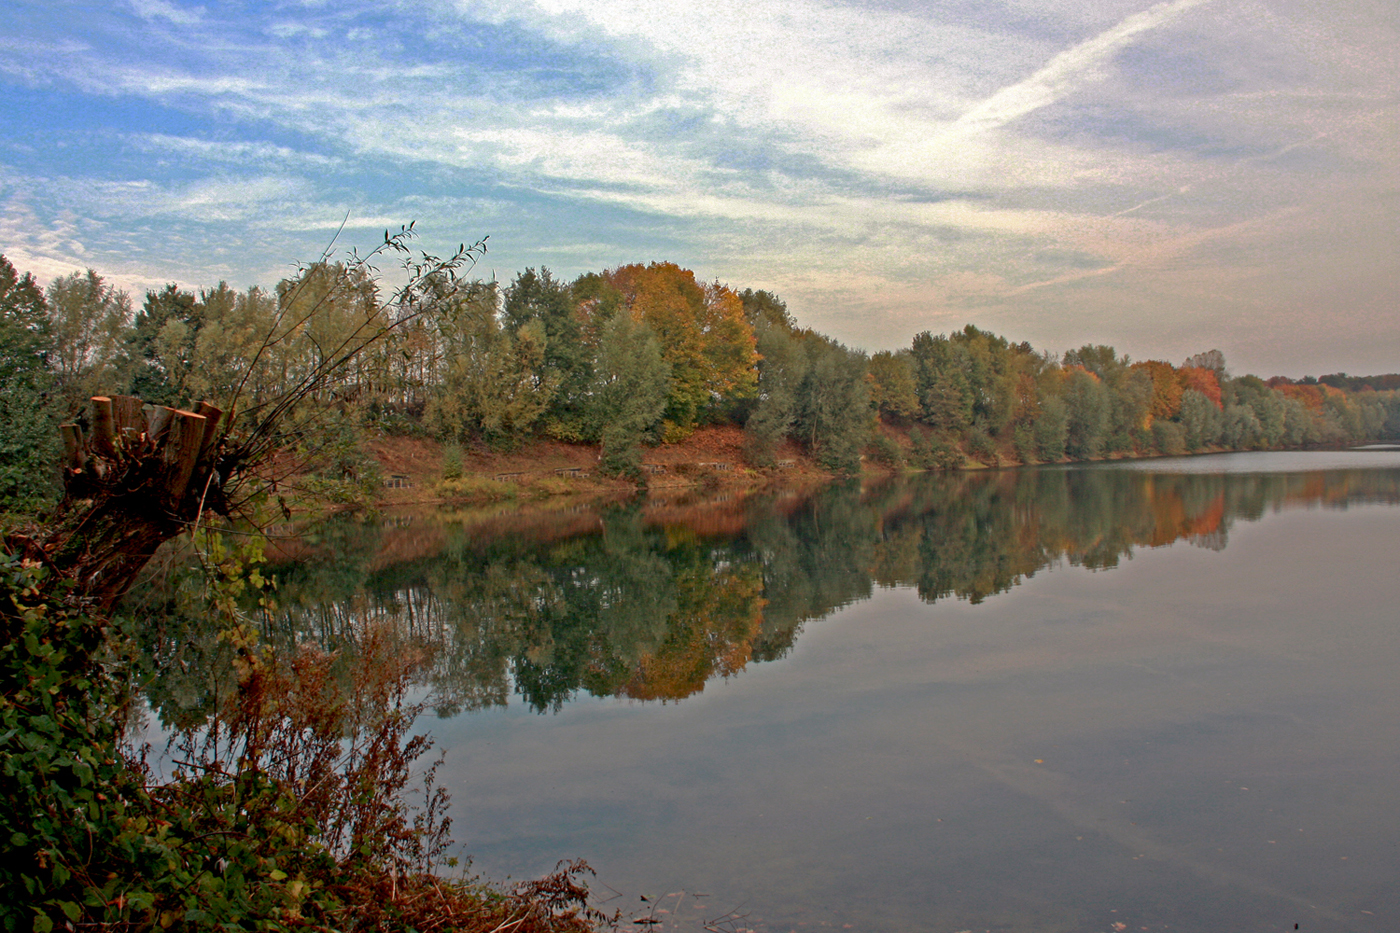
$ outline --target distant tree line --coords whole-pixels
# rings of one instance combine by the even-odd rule
[[[0,508],[31,508],[56,492],[57,422],[79,415],[91,394],[132,394],[154,404],[181,406],[203,398],[254,414],[349,348],[364,348],[318,384],[305,439],[331,480],[355,480],[373,472],[355,439],[374,430],[507,448],[539,436],[599,445],[604,465],[616,473],[636,472],[644,445],[680,440],[703,424],[741,424],[753,464],[771,466],[783,444],[795,444],[836,472],[855,471],[862,457],[924,469],[956,467],[969,457],[985,462],[1051,462],[1123,455],[1353,443],[1400,434],[1400,375],[1289,380],[1230,375],[1219,350],[1199,354],[1180,364],[1132,360],[1107,346],[1085,346],[1057,357],[971,326],[949,334],[919,333],[907,349],[868,355],[795,323],[781,299],[770,293],[702,281],[673,263],[632,264],[562,282],[545,269],[526,269],[505,286],[489,281],[425,291],[415,305],[385,304],[363,266],[315,263],[273,287],[236,291],[223,282],[193,292],[173,285],[147,293],[140,307],[92,270],[60,277],[44,287],[0,256]]]

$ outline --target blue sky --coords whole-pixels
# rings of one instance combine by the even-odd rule
[[[525,266],[546,266],[564,278],[633,261],[674,260],[706,278],[780,293],[800,322],[867,351],[907,346],[914,333],[977,325],[1056,352],[1091,341],[1176,363],[1197,350],[1220,347],[1236,372],[1287,374],[1400,371],[1400,10],[1392,0],[949,0],[630,2],[626,0],[403,0],[377,3],[8,0],[0,40],[0,252],[43,279],[90,266],[134,293],[172,281],[191,286],[273,284],[299,260],[315,258],[348,213],[344,246],[372,246],[384,229],[414,220],[430,251],[490,235],[482,274],[508,281]]]

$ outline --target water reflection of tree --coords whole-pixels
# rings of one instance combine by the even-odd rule
[[[856,484],[837,485],[810,497],[772,496],[694,507],[617,506],[585,520],[569,516],[570,529],[593,529],[583,534],[485,537],[460,525],[336,521],[318,530],[309,547],[323,555],[275,567],[277,608],[265,616],[268,639],[309,640],[354,651],[358,632],[371,620],[390,620],[403,637],[437,650],[431,686],[443,714],[505,704],[513,692],[538,711],[555,710],[579,693],[647,700],[678,700],[701,691],[710,679],[738,674],[749,662],[778,659],[791,648],[804,623],[869,595],[875,586],[912,586],[928,603],[951,596],[977,603],[1058,562],[1105,570],[1135,550],[1183,541],[1223,549],[1230,525],[1293,504],[1341,506],[1360,501],[1400,502],[1400,473],[1391,471],[1239,475],[1165,474],[1134,470],[1046,469],[896,480],[863,490]],[[180,646],[167,637],[146,649],[188,657],[187,665],[150,665],[175,680],[153,684],[152,700],[197,715],[212,675],[191,669],[218,653],[203,648],[185,613]]]

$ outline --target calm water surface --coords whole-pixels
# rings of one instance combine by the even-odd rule
[[[449,752],[443,778],[454,794],[454,836],[483,875],[529,877],[578,856],[595,866],[599,899],[658,930],[1077,931],[1400,931],[1400,451],[1309,454],[1245,454],[910,480],[803,496],[661,502],[533,519],[475,517],[467,524],[422,516],[324,528],[314,551],[279,569],[284,605],[269,634],[353,641],[356,625],[377,616],[442,647],[431,687],[442,717],[425,721]]]

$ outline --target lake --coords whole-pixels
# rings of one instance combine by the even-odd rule
[[[1400,927],[1400,450],[1223,455],[909,478],[798,494],[682,498],[530,514],[410,515],[333,522],[284,547],[268,637],[353,645],[358,627],[378,618],[439,649],[427,690],[438,713],[421,721],[448,752],[440,778],[453,793],[454,838],[485,877],[538,876],[566,857],[588,859],[601,905],[635,922],[625,929],[941,931],[1394,931]],[[153,700],[174,710],[191,692],[176,684]]]

